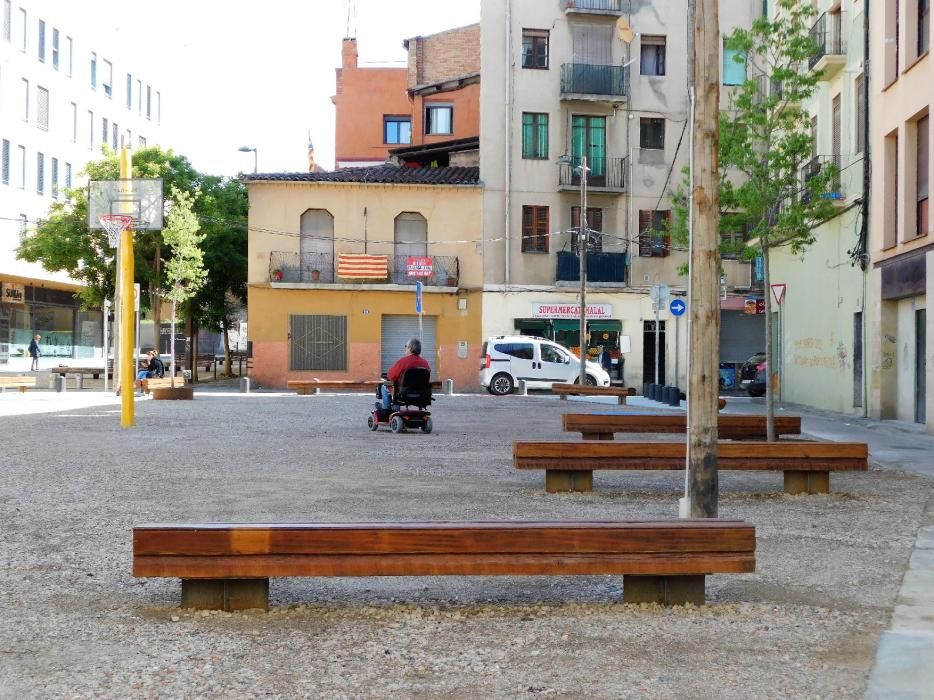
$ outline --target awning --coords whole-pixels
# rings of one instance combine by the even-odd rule
[[[579,320],[560,319],[556,319],[551,321],[555,332],[564,331],[580,331],[580,324]]]
[[[601,320],[599,321],[588,321],[588,328],[590,332],[599,331],[621,332],[621,321],[615,320]]]

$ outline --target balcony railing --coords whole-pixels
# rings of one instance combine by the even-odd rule
[[[588,188],[602,188],[622,192],[626,192],[627,158],[588,157],[587,166],[589,170],[587,176]],[[559,186],[579,188],[581,184],[581,174],[579,168],[581,157],[571,157],[571,164],[562,164],[559,171]]]
[[[825,56],[843,56],[846,52],[842,29],[842,21],[837,13],[832,15],[825,12],[818,19],[810,30],[810,38],[815,47],[815,53],[809,58],[809,68],[813,69]]]
[[[586,261],[587,265],[586,277],[588,283],[615,283],[624,284],[627,280],[627,257],[625,253],[588,252]],[[562,251],[557,253],[556,281],[563,282],[580,282],[580,260],[576,254],[566,251]]]
[[[427,286],[444,286],[455,287],[459,285],[459,259],[455,256],[417,256],[428,258],[431,262],[431,276],[411,276],[409,265],[411,255],[386,255],[388,274],[384,279],[345,279],[337,276],[337,261],[334,255],[317,253],[299,253],[287,251],[274,251],[270,253],[269,270],[269,281],[284,283],[347,284],[361,283],[370,284],[414,285],[418,280]]]
[[[562,64],[561,87],[562,99],[571,96],[583,96],[617,98],[628,96],[629,71],[628,67],[612,65],[597,65],[573,63]]]
[[[821,173],[826,168],[833,167],[835,171],[825,191],[817,194],[820,198],[834,200],[842,200],[846,197],[842,187],[841,168],[842,157],[838,155],[823,155],[812,158],[801,170],[802,202],[809,203],[815,194],[809,186],[810,181]]]
[[[621,13],[623,10],[623,4],[622,0],[566,0],[566,10],[569,12],[580,11],[585,12],[608,13]]]

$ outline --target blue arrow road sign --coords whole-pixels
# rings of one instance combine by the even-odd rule
[[[669,307],[670,311],[674,316],[678,317],[684,314],[686,310],[686,305],[684,301],[680,299],[675,299],[671,301]]]
[[[421,281],[416,281],[415,289],[416,291],[416,306],[415,311],[418,313],[422,313],[423,307],[423,298],[422,294],[423,286]]]

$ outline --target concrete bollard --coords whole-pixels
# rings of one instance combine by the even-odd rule
[[[517,384],[518,394],[522,396],[528,396],[526,381],[520,379]]]
[[[239,384],[239,389],[240,393],[250,393],[250,377],[240,377]]]
[[[446,379],[445,382],[445,395],[454,395],[454,384],[453,379]]]
[[[84,375],[80,374],[75,375],[75,386],[76,390],[83,390],[83,379]]]
[[[66,381],[66,377],[61,375],[56,374],[54,377],[54,381],[55,391],[59,393],[63,393],[67,391]]]

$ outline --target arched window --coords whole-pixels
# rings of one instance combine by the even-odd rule
[[[427,220],[420,214],[416,212],[402,212],[394,219],[394,253],[397,257],[404,256],[427,256]]]
[[[300,255],[301,281],[333,281],[334,269],[334,218],[326,209],[308,209],[300,217]]]

